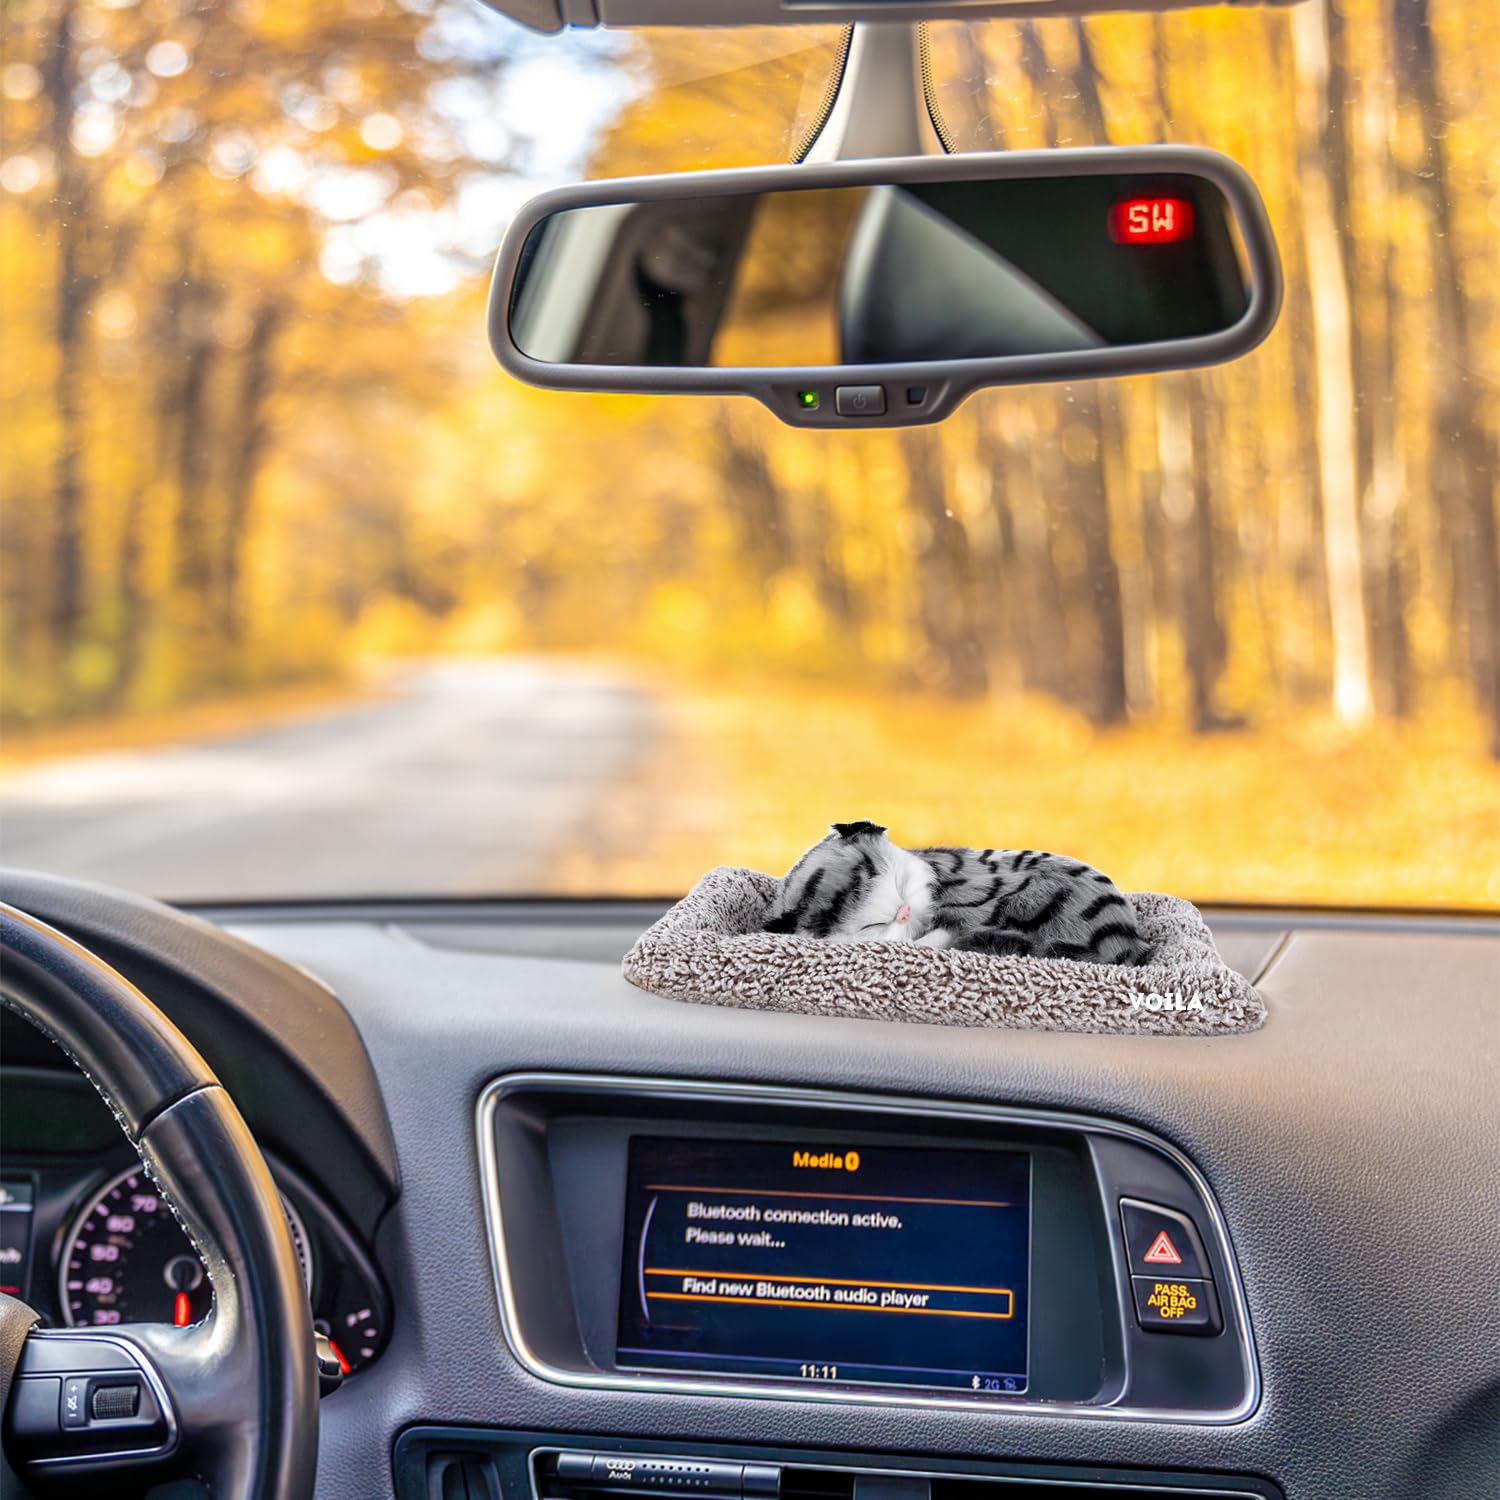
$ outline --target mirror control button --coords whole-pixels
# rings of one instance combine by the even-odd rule
[[[884,386],[876,385],[840,386],[836,388],[835,397],[836,410],[839,415],[849,417],[866,417],[883,415],[887,409]]]
[[[1214,1282],[1194,1279],[1173,1279],[1136,1276],[1131,1279],[1138,1325],[1145,1331],[1201,1335],[1217,1334],[1223,1329]]]

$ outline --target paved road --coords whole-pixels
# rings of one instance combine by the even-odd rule
[[[588,833],[605,800],[645,753],[655,733],[650,699],[628,681],[566,663],[510,659],[425,666],[399,677],[388,696],[230,738],[78,756],[34,766],[0,779],[0,860],[175,898],[522,893],[547,889],[549,862]]]

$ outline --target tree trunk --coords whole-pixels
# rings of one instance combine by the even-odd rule
[[[822,606],[852,656],[861,655],[858,633],[863,619],[863,607],[845,568],[842,553],[842,533],[825,491],[819,490],[804,495],[804,509],[810,529],[814,554],[812,562],[815,587]]]
[[[747,440],[738,427],[736,413],[727,408],[718,414],[716,428],[728,505],[739,526],[746,552],[763,578],[769,580],[790,565],[793,559],[793,540],[788,527],[783,496],[766,460],[764,443],[753,438]]]
[[[983,476],[985,500],[990,516],[992,538],[979,595],[985,608],[985,631],[988,645],[987,658],[993,670],[997,665],[1002,679],[1016,686],[1025,679],[1020,667],[1025,655],[1024,605],[1019,591],[1018,541],[1010,494],[1012,461],[1005,441],[997,425],[995,407],[987,402],[976,405],[973,431],[974,461]]]
[[[1110,136],[1100,96],[1100,78],[1088,30],[1083,20],[1076,17],[1072,24],[1077,56],[1073,79],[1077,103],[1082,115],[1089,145],[1110,145]]]
[[[1044,140],[1048,150],[1058,146],[1058,134],[1055,114],[1048,104],[1051,67],[1034,23],[1028,19],[1020,23],[1023,67],[1031,81],[1039,101],[1043,103]]]
[[[1342,83],[1330,81],[1341,67],[1329,49],[1325,10],[1328,0],[1308,0],[1293,12],[1292,27],[1298,83],[1299,171],[1306,270],[1311,299],[1316,387],[1316,429],[1332,647],[1332,698],[1335,715],[1348,725],[1366,722],[1373,712],[1359,522],[1349,289],[1328,159],[1327,122],[1330,97],[1342,98]]]
[[[958,77],[963,83],[964,106],[968,114],[966,139],[960,138],[957,143],[959,150],[1002,150],[1006,147],[1004,128],[991,107],[987,76],[989,67],[975,23],[964,23],[954,28]],[[952,109],[945,104],[945,112],[951,124]]]
[[[1375,686],[1380,712],[1395,718],[1405,718],[1412,712],[1411,653],[1406,618],[1407,587],[1402,557],[1401,466],[1392,431],[1375,428],[1370,479],[1364,495],[1363,514],[1368,541],[1367,554],[1368,584],[1371,602],[1371,639]]]
[[[209,384],[214,348],[209,329],[211,289],[184,270],[186,279],[181,307],[183,342],[175,404],[177,430],[176,579],[190,607],[193,628],[200,628],[211,624],[210,602],[216,553],[214,516],[210,513],[208,479],[215,438],[210,426]]]
[[[986,447],[994,472],[989,493],[997,540],[994,613],[998,621],[999,654],[1008,661],[1022,687],[1064,698],[1067,685],[1066,654],[1067,631],[1060,583],[1050,549],[1047,505],[1032,432],[1018,442],[1011,436],[998,432]]]
[[[1181,645],[1188,688],[1191,723],[1195,732],[1204,733],[1227,725],[1216,706],[1216,687],[1224,656],[1224,635],[1217,615],[1213,565],[1212,521],[1201,476],[1208,460],[1202,443],[1203,419],[1193,409],[1201,403],[1197,392],[1190,389],[1187,376],[1176,375],[1158,380],[1157,423],[1161,507],[1170,538],[1171,597]]]
[[[1075,683],[1070,668],[1070,631],[1064,587],[1053,550],[1052,530],[1059,509],[1054,499],[1062,466],[1054,433],[1040,434],[1034,430],[1027,433],[1020,454],[1012,446],[1007,485],[1015,540],[1015,582],[1021,602],[1022,638],[1025,642],[1022,675],[1027,687],[1048,693],[1064,703],[1074,704]]]
[[[1121,723],[1127,711],[1124,629],[1119,572],[1113,553],[1112,527],[1103,446],[1106,412],[1112,405],[1112,396],[1105,396],[1095,384],[1068,387],[1062,443],[1065,461],[1065,498],[1083,545],[1084,616],[1088,621],[1092,683],[1082,697],[1088,716],[1098,725]]]
[[[1104,442],[1120,425],[1113,391],[1095,383],[1068,387],[1063,411],[1061,492],[1052,499],[1064,504],[1078,531],[1083,550],[1083,594],[1081,612],[1088,625],[1088,685],[1074,684],[1069,696],[1097,724],[1120,723],[1127,715],[1126,655],[1120,577],[1114,556]],[[1090,142],[1107,143],[1108,137],[1091,46],[1082,22],[1073,22],[1077,58],[1069,102],[1080,114],[1083,131]],[[1047,105],[1045,112],[1048,144],[1057,144],[1057,101],[1052,97],[1054,76],[1033,25],[1023,23],[1023,52],[1026,69]]]
[[[85,609],[83,565],[84,496],[81,467],[85,439],[82,359],[84,324],[94,286],[83,265],[83,240],[89,222],[88,179],[70,142],[78,80],[72,29],[74,6],[63,4],[43,60],[43,86],[50,112],[51,140],[56,176],[57,265],[54,320],[57,360],[55,392],[59,437],[53,468],[50,632],[54,651],[63,659],[77,640]]]
[[[1198,612],[1201,623],[1201,647],[1206,663],[1208,682],[1216,683],[1227,662],[1228,642],[1219,602],[1223,591],[1221,549],[1217,546],[1212,477],[1216,466],[1209,456],[1223,451],[1220,442],[1210,428],[1215,401],[1203,375],[1187,374],[1185,380],[1194,465],[1193,470],[1194,500],[1188,531],[1188,561],[1196,587],[1202,590],[1203,600]]]
[[[908,475],[908,492],[912,509],[922,526],[916,561],[919,578],[919,619],[930,667],[927,675],[936,679],[951,697],[972,698],[982,695],[989,685],[984,653],[974,609],[974,584],[972,558],[964,523],[949,509],[941,439],[931,427],[904,430],[899,437]]]
[[[149,594],[143,571],[144,532],[148,482],[139,475],[126,499],[122,525],[116,589],[120,604],[120,618],[113,656],[109,698],[117,707],[128,693],[139,672],[150,607]]]
[[[1447,123],[1439,93],[1428,0],[1393,0],[1398,80],[1415,105],[1422,129],[1425,166],[1414,175],[1413,186],[1426,200],[1431,229],[1435,314],[1434,341],[1436,385],[1432,483],[1448,533],[1468,674],[1479,705],[1488,720],[1492,754],[1500,758],[1500,562],[1495,505],[1497,463],[1492,436],[1485,430],[1478,400],[1479,351],[1474,349],[1453,218],[1444,141]]]
[[[240,386],[224,483],[225,511],[219,572],[219,630],[223,640],[237,647],[243,640],[245,615],[243,595],[244,551],[250,527],[253,493],[269,433],[266,408],[272,387],[272,357],[275,339],[285,313],[282,304],[266,303],[255,312],[244,354]]]
[[[1371,69],[1361,84],[1361,106],[1357,120],[1362,197],[1370,221],[1383,228],[1359,242],[1353,284],[1363,293],[1356,325],[1367,328],[1361,340],[1360,454],[1364,480],[1361,511],[1365,541],[1366,590],[1369,603],[1373,689],[1378,710],[1389,717],[1406,717],[1412,709],[1410,644],[1406,621],[1407,584],[1402,557],[1403,464],[1399,441],[1395,351],[1399,294],[1393,278],[1394,245],[1383,227],[1395,221],[1390,145],[1393,127],[1393,80],[1388,68]]]
[[[1140,551],[1130,576],[1122,571],[1122,592],[1126,601],[1134,600],[1134,610],[1127,606],[1125,614],[1127,631],[1127,664],[1135,663],[1129,675],[1131,712],[1146,715],[1157,706],[1159,695],[1160,621],[1173,615],[1168,538],[1162,507],[1162,475],[1159,461],[1141,465],[1133,471],[1132,502]],[[1150,423],[1148,439],[1152,449],[1158,451],[1159,398],[1153,381],[1137,397],[1141,421]]]

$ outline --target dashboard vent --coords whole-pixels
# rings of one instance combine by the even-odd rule
[[[497,1471],[488,1456],[472,1453],[448,1454],[437,1453],[428,1458],[428,1500],[502,1500]]]
[[[1027,1475],[926,1474],[862,1468],[775,1462],[774,1458],[741,1459],[702,1455],[649,1455],[613,1450],[543,1453],[536,1455],[537,1500],[603,1500],[611,1494],[651,1491],[674,1500],[902,1500],[1170,1500],[1204,1496],[1216,1500],[1265,1500],[1267,1489],[1242,1487],[1237,1482],[1158,1473],[1137,1480],[1118,1471],[1072,1469]],[[433,1500],[469,1500],[461,1494],[435,1496]]]
[[[1175,1497],[1213,1494],[1221,1500],[1238,1500],[1239,1492],[1186,1489],[1155,1483],[1136,1485],[1122,1481],[1118,1474],[1093,1482],[1086,1478],[1031,1481],[1023,1478],[981,1479],[953,1476],[910,1476],[789,1467],[782,1470],[780,1500],[1133,1500],[1171,1500]]]
[[[692,1445],[669,1452],[638,1451],[619,1439],[436,1425],[410,1428],[396,1440],[394,1463],[397,1500],[622,1500],[649,1493],[667,1500],[936,1500],[1210,1500],[1284,1500],[1283,1492],[1267,1479],[1176,1470],[1114,1469],[1091,1465],[955,1460],[946,1472],[921,1472],[901,1467],[902,1460],[869,1453],[841,1455],[807,1450],[739,1449],[721,1445]]]

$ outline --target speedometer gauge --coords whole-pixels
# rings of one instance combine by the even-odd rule
[[[205,1268],[178,1221],[144,1169],[137,1164],[112,1178],[88,1200],[68,1230],[60,1263],[60,1304],[69,1327],[104,1326],[125,1322],[197,1323],[208,1314],[213,1296]],[[303,1220],[284,1196],[279,1194],[306,1287],[311,1291],[313,1262]]]

